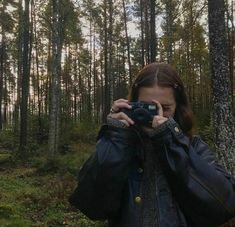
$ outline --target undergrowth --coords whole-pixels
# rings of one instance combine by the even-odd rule
[[[95,222],[90,220],[68,203],[68,198],[76,186],[76,176],[79,169],[82,164],[88,157],[94,148],[94,144],[79,143],[72,145],[72,151],[62,155],[60,154],[53,158],[48,158],[48,156],[44,154],[38,154],[32,157],[23,164],[15,159],[12,153],[0,152],[0,160],[1,168],[0,183],[1,187],[0,194],[0,227],[13,227],[50,226],[55,227],[59,226],[84,227],[104,227],[108,225],[104,222]]]

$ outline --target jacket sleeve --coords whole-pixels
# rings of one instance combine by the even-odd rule
[[[134,131],[128,128],[121,128],[104,125],[101,129],[99,134],[95,152],[90,157],[81,168],[78,177],[78,183],[77,187],[69,199],[69,202],[91,219],[98,220],[108,219],[117,215],[120,208],[122,196],[122,192],[127,181],[128,173],[132,159],[135,153],[135,148],[136,144],[134,142],[136,136]]]
[[[166,176],[174,194],[180,206],[189,222],[194,226],[216,226],[227,221],[235,215],[235,179],[229,174],[216,161],[213,153],[209,148],[199,137],[195,137],[191,143],[186,135],[183,133],[174,119],[170,119],[161,126],[158,132],[152,134],[151,137],[156,149],[161,151],[159,153]]]

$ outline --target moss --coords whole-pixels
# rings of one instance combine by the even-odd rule
[[[75,175],[82,164],[88,157],[94,148],[94,145],[86,144],[75,145],[74,143],[72,152],[62,155],[56,156],[55,160],[48,160],[47,155],[38,155],[30,160],[30,163],[24,164],[17,163],[17,166],[9,166],[1,172],[0,181],[1,188],[0,199],[0,220],[1,226],[18,226],[22,227],[35,226],[68,226],[75,227],[79,226],[86,227],[103,227],[108,226],[103,222],[95,222],[90,220],[70,206],[68,202],[68,198],[77,184]]]

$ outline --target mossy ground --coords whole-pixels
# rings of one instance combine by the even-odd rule
[[[77,210],[69,205],[68,200],[69,196],[76,186],[76,175],[79,168],[84,161],[89,155],[92,150],[94,145],[80,143],[79,145],[74,146],[73,151],[63,155],[59,155],[53,159],[49,159],[44,155],[38,155],[23,163],[15,160],[12,154],[5,151],[0,154],[0,227],[10,227],[53,226],[99,227],[103,227],[108,226],[103,222],[94,222],[89,220]]]
[[[68,197],[77,185],[76,178],[78,170],[82,164],[88,157],[94,148],[94,144],[80,143],[73,146],[70,152],[62,155],[58,155],[52,159],[50,159],[42,153],[34,156],[26,162],[18,162],[11,153],[0,149],[0,227],[55,227],[59,226],[82,227],[107,227],[107,222],[94,222],[90,220],[68,203]],[[235,226],[235,220],[223,225],[223,227],[231,227]]]

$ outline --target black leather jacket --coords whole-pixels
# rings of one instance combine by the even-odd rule
[[[121,128],[105,125],[101,128],[98,139],[96,150],[86,162],[80,170],[78,178],[78,185],[74,192],[69,199],[71,204],[78,208],[91,219],[96,220],[100,220],[109,219],[109,226],[136,227],[153,227],[157,226],[164,227],[194,226],[203,227],[217,226],[227,221],[235,215],[235,179],[224,170],[221,166],[216,163],[214,156],[207,145],[199,137],[195,137],[190,141],[186,135],[181,131],[177,123],[172,118],[162,125],[158,131],[148,136],[147,140],[143,139],[144,137],[139,130],[134,127],[126,128]],[[156,201],[158,213],[156,215],[156,225],[144,225],[140,222],[142,198],[143,190],[140,190],[142,186],[144,169],[143,160],[143,148],[146,141],[152,144],[153,150],[159,154],[159,158],[161,165],[161,171],[156,176],[157,187],[156,190]]]

